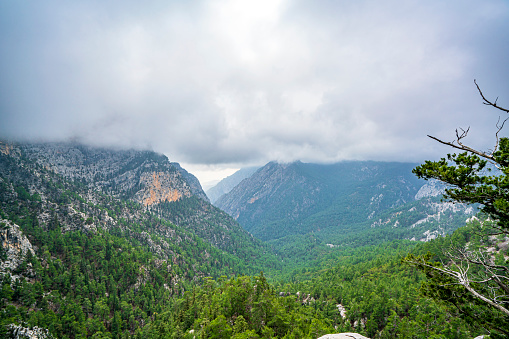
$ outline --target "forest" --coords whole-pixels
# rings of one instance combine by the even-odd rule
[[[491,338],[507,338],[508,315],[471,297],[466,288],[435,272],[433,268],[448,267],[450,250],[461,248],[486,252],[493,261],[492,269],[509,270],[507,236],[493,229],[504,229],[505,225],[493,221],[493,211],[484,209],[465,226],[428,242],[410,241],[408,229],[360,227],[360,232],[337,234],[337,241],[341,246],[327,246],[317,234],[293,235],[292,241],[278,245],[273,241],[264,243],[250,235],[223,212],[200,198],[193,197],[167,202],[148,208],[133,200],[132,188],[125,194],[110,194],[115,190],[110,184],[105,191],[90,188],[88,179],[74,180],[56,173],[21,151],[18,157],[0,155],[0,233],[4,242],[0,254],[3,263],[9,257],[20,257],[19,265],[10,270],[3,265],[0,295],[0,337],[12,337],[17,327],[45,329],[47,338],[315,338],[330,333],[355,332],[373,338],[470,338],[489,334]],[[32,246],[22,257],[21,250],[4,245],[25,236]],[[503,307],[507,297],[500,293],[495,296]],[[382,218],[404,218],[396,211]],[[418,207],[411,209],[416,213],[411,222],[420,219]],[[147,159],[138,159],[138,165],[151,160]],[[137,167],[133,165],[125,171],[135,171]],[[482,291],[489,291],[492,285],[486,285]]]

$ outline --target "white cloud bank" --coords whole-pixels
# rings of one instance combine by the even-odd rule
[[[134,147],[148,147],[167,154],[171,160],[198,166],[236,167],[273,160],[327,162],[348,159],[419,161],[450,151],[427,138],[426,133],[452,140],[455,128],[471,126],[471,143],[484,148],[492,146],[497,114],[483,106],[473,83],[475,77],[489,97],[500,96],[499,103],[509,107],[509,3],[501,0],[464,1],[293,1],[285,0],[218,1],[146,1],[85,1],[3,2],[0,7],[0,138],[60,139],[73,138],[95,144]]]

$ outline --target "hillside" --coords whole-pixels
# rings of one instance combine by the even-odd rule
[[[345,225],[375,218],[388,208],[395,207],[414,200],[415,195],[424,182],[417,179],[411,172],[413,164],[363,162],[346,162],[329,165],[308,164],[300,162],[281,164],[272,162],[262,168],[217,201],[216,205],[231,215],[250,232],[264,240],[276,239],[291,234],[303,234],[336,225]],[[269,229],[279,229],[278,233],[274,233]]]
[[[363,236],[374,239],[372,245],[360,247],[359,238],[361,234],[352,227],[329,245],[316,236],[319,232],[288,236],[270,241],[279,249],[280,256],[274,255],[270,247],[250,235],[232,218],[205,200],[198,186],[188,182],[190,174],[155,152],[111,150],[67,144],[1,144],[0,151],[0,272],[2,276],[0,294],[0,337],[21,338],[21,332],[39,333],[42,338],[158,338],[162,337],[191,338],[198,335],[209,338],[314,338],[335,331],[384,334],[401,333],[423,338],[428,334],[448,333],[455,328],[460,338],[470,331],[468,323],[450,320],[445,309],[418,296],[416,289],[422,277],[399,264],[401,256],[420,247],[418,242],[394,242],[378,245],[387,226],[403,221],[395,209],[377,210],[377,218],[371,218]],[[308,175],[304,182],[318,183],[324,175],[320,168],[297,164],[300,169],[292,172]],[[424,306],[430,314],[446,324],[431,325],[415,311]],[[427,219],[436,218],[414,206],[416,230]],[[431,198],[440,189],[432,185],[418,189],[416,195]],[[368,303],[361,299],[373,290],[385,291]],[[442,206],[436,199],[430,202],[437,205],[437,218],[444,219]],[[389,189],[397,199],[407,199],[398,189]],[[355,177],[361,182],[372,180],[362,172]],[[397,285],[388,284],[395,277],[401,281]],[[408,208],[404,202],[395,208]],[[260,271],[266,271],[270,283]]]
[[[216,205],[230,214],[247,230],[257,237],[272,244],[281,254],[286,253],[293,261],[307,253],[304,261],[309,262],[311,253],[328,251],[325,247],[347,247],[373,245],[396,239],[404,239],[425,241],[450,233],[464,224],[465,220],[475,213],[475,209],[464,205],[442,202],[440,198],[443,187],[432,181],[418,180],[410,171],[417,165],[412,163],[346,162],[328,165],[310,164],[299,162],[285,164],[271,162],[240,183],[217,201]],[[309,252],[309,245],[314,250]]]
[[[72,185],[71,191],[79,187],[87,192],[83,199],[90,199],[93,204],[98,202],[97,194],[113,199],[129,202],[140,209],[148,211],[159,217],[196,235],[219,249],[245,258],[258,256],[251,252],[266,251],[265,247],[246,232],[228,215],[210,204],[197,179],[175,163],[171,163],[166,156],[151,151],[117,150],[91,147],[77,144],[63,143],[41,143],[37,144],[26,144],[4,145],[2,149],[3,160],[10,160],[13,165],[26,168],[26,176],[40,177],[42,171],[60,180],[67,181]],[[35,194],[41,188],[28,186],[27,191]],[[22,184],[28,179],[17,176],[16,179]],[[6,179],[12,180],[6,173]]]
[[[0,214],[2,249],[0,255],[3,288],[12,291],[0,298],[1,303],[12,300],[18,304],[9,314],[2,314],[3,321],[12,322],[19,317],[26,318],[34,307],[47,328],[59,337],[68,336],[69,332],[61,327],[72,326],[64,320],[66,312],[87,300],[93,305],[101,301],[112,312],[97,314],[97,329],[112,331],[111,324],[121,303],[126,303],[135,311],[123,314],[133,330],[147,321],[150,313],[167,306],[171,296],[178,295],[207,276],[249,274],[279,268],[276,258],[267,247],[243,230],[232,218],[209,203],[199,185],[188,184],[186,171],[155,152],[110,150],[67,144],[2,144],[0,151]],[[84,303],[75,317],[86,317],[91,312]],[[148,299],[133,298],[142,289]],[[72,336],[87,332],[82,328],[75,328]],[[49,320],[54,316],[60,318],[59,322]],[[5,334],[3,325],[0,332]]]

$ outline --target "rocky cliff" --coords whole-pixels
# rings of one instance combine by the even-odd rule
[[[78,144],[68,143],[40,143],[36,144],[28,144],[10,145],[10,151],[17,150],[27,159],[66,178],[84,183],[88,186],[106,193],[133,200],[147,206],[164,201],[173,201],[181,197],[187,197],[194,195],[207,201],[209,201],[196,178],[180,167],[179,163],[171,163],[166,156],[151,151],[129,150],[120,150],[101,148],[96,148]]]
[[[19,276],[15,272],[23,263],[27,257],[28,254],[35,255],[34,250],[30,242],[17,225],[8,220],[0,220],[0,240],[2,247],[3,254],[0,260],[0,277],[9,272],[13,280],[17,280]]]
[[[176,163],[171,163],[166,156],[151,151],[106,149],[68,143],[2,144],[0,148],[0,182],[2,195],[0,199],[7,206],[16,204],[19,199],[39,206],[35,222],[45,227],[58,224],[62,231],[83,230],[94,232],[99,229],[112,229],[123,226],[121,220],[137,220],[150,225],[151,229],[165,237],[174,232],[156,220],[149,223],[146,219],[156,216],[181,228],[207,241],[214,246],[231,253],[241,254],[253,246],[257,247],[262,246],[246,232],[228,215],[210,204],[197,179]],[[94,208],[93,206],[108,206],[111,202],[116,208]],[[150,212],[154,216],[146,216],[145,212]],[[164,249],[164,240],[160,240],[160,244]],[[165,257],[171,257],[172,253],[166,253]],[[126,204],[127,200],[136,204]]]

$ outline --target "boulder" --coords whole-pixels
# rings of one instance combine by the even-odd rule
[[[338,334],[328,334],[323,336],[317,339],[370,339],[366,337],[357,333],[340,333]]]

